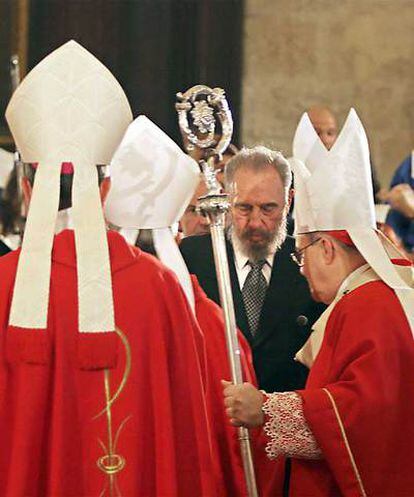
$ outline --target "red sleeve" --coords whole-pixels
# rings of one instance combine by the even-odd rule
[[[387,497],[391,495],[408,496],[414,487],[414,357],[414,342],[404,313],[394,293],[382,283],[376,282],[361,287],[342,299],[335,308],[329,319],[322,348],[311,371],[306,390],[299,392],[303,399],[305,416],[333,474],[336,481],[344,496],[358,496],[363,494]]]
[[[200,286],[196,277],[191,275],[195,296],[197,320],[206,339],[206,345],[208,350],[209,363],[214,369],[219,378],[230,380],[230,374],[225,332],[225,323],[222,309],[216,303],[209,299]],[[257,383],[253,366],[252,356],[250,347],[247,341],[240,331],[237,330],[238,339],[240,348],[240,356],[242,369],[244,380],[251,383],[256,386]]]
[[[239,442],[237,436],[237,430],[230,424],[225,412],[221,379],[230,379],[230,372],[225,335],[225,327],[222,309],[208,298],[200,287],[196,278],[192,276],[196,308],[196,317],[205,338],[208,376],[207,402],[212,434],[213,444],[219,456],[219,462],[217,470],[220,477],[220,487],[225,489],[225,495],[246,495],[246,491]],[[241,355],[241,361],[242,369],[245,380],[256,384],[249,347],[243,336],[238,332]],[[258,485],[262,486],[262,480],[258,473]]]

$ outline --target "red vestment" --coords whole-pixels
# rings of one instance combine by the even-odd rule
[[[116,323],[124,336],[119,340],[117,365],[109,370],[82,370],[77,363],[78,330],[77,285],[74,237],[72,231],[65,231],[56,237],[53,249],[47,336],[53,352],[50,364],[38,365],[7,361],[7,329],[10,305],[19,251],[14,252],[0,259],[0,441],[0,497],[216,497],[213,476],[214,461],[210,442],[203,387],[205,373],[203,337],[191,313],[179,284],[174,275],[151,256],[131,250],[121,236],[113,232],[108,232]]]
[[[226,497],[246,497],[247,493],[237,429],[231,425],[225,411],[221,379],[231,380],[225,336],[223,313],[222,309],[205,295],[194,274],[192,279],[195,298],[195,308],[197,320],[205,337],[208,377],[207,397],[210,414],[213,442],[217,443],[217,447],[219,466],[218,470],[220,486],[224,489]],[[256,479],[260,497],[275,497],[275,488],[280,488],[284,477],[275,471],[275,461],[270,461],[267,457],[262,444],[258,439],[259,430],[250,430],[252,451],[256,475]],[[256,379],[252,363],[252,357],[249,345],[242,333],[238,331],[241,363],[244,381],[257,385]]]
[[[247,496],[237,431],[236,427],[231,426],[225,412],[221,379],[231,380],[225,335],[223,313],[220,307],[208,298],[200,286],[195,276],[192,277],[195,300],[195,309],[197,320],[205,337],[208,376],[207,401],[210,417],[212,437],[219,455],[219,465],[218,470],[220,485],[225,491],[225,495],[229,497],[242,497]],[[250,348],[244,336],[238,331],[240,355],[244,380],[256,384]]]
[[[302,396],[304,415],[324,455],[322,461],[293,459],[289,497],[412,497],[414,492],[414,342],[406,317],[394,292],[381,281],[375,281],[363,285],[341,298],[334,308],[328,320],[321,349],[311,369],[305,390],[298,392]]]

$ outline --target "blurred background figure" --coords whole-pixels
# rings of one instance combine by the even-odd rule
[[[393,209],[399,212],[409,219],[414,219],[414,189],[410,185],[406,184],[400,184],[392,188],[387,197],[390,204]]]
[[[404,221],[402,220],[406,212],[410,210],[406,186],[411,190],[410,185],[402,185],[388,194],[387,189],[382,189],[379,181],[377,177],[376,169],[371,159],[371,172],[377,222],[377,228],[381,231],[400,249],[404,256],[409,257],[409,253],[410,249],[402,239],[405,232],[405,226],[410,223],[409,217]],[[331,109],[325,106],[316,105],[309,108],[308,115],[320,139],[327,149],[330,150],[334,144],[338,136],[338,129],[337,120]],[[385,202],[389,202],[392,206],[398,212],[387,217],[389,207]],[[407,166],[402,163],[403,175]],[[399,219],[402,224],[399,226]]]
[[[0,195],[5,186],[9,175],[13,167],[13,163],[14,157],[12,153],[4,149],[0,148]]]
[[[235,144],[230,143],[226,150],[223,152],[221,160],[217,160],[216,163],[215,168],[217,172],[217,178],[221,185],[224,185],[224,170],[227,163],[239,150]],[[192,146],[192,150],[188,150],[188,139],[185,135],[181,135],[183,143],[183,148],[187,151],[188,155],[198,162],[204,158],[205,153],[205,149],[202,149],[194,145]],[[220,139],[220,135],[215,135],[215,137],[218,141]]]
[[[413,152],[402,162],[395,172],[390,185],[391,191],[384,198],[390,203],[391,209],[387,218],[387,224],[391,226],[397,235],[402,241],[404,247],[410,254],[413,258],[414,246],[414,179]]]
[[[18,178],[17,169],[13,167],[13,162],[12,167],[4,186],[1,191],[0,202],[0,256],[4,255],[20,246],[23,232],[25,219],[22,213],[22,205],[20,191],[20,185],[18,185]]]
[[[197,211],[197,202],[198,198],[206,194],[207,190],[203,179],[201,179],[199,184],[180,221],[181,232],[183,237],[195,235],[200,235],[209,233],[209,222],[208,218]]]
[[[309,108],[307,112],[310,119],[318,135],[322,142],[329,151],[334,143],[336,139],[338,134],[338,130],[337,121],[335,116],[331,110],[327,107],[318,105],[316,105]]]
[[[338,134],[338,128],[336,116],[329,107],[320,105],[314,105],[309,108],[307,112],[310,119],[320,139],[327,149],[330,150],[336,141]],[[381,186],[377,176],[376,169],[371,159],[371,170],[374,198],[376,203],[383,203]]]
[[[224,177],[225,167],[229,160],[237,154],[239,150],[236,145],[232,144],[231,142],[225,151],[222,156],[222,160],[217,162],[216,166],[217,174],[217,178],[222,185],[224,185]]]
[[[209,223],[208,218],[197,212],[197,202],[198,198],[206,194],[207,190],[203,179],[201,178],[198,186],[185,212],[180,221],[179,233],[177,237],[177,241],[180,242],[182,238],[194,235],[201,235],[209,233]],[[217,161],[215,168],[217,172],[216,177],[224,189],[224,173],[227,162],[238,153],[238,149],[235,145],[231,143],[222,155],[221,160]],[[198,162],[203,158],[204,150],[194,146],[194,149],[188,153],[192,158]],[[188,139],[183,135],[183,143],[185,150],[188,144]]]

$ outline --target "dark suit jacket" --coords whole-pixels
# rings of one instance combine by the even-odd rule
[[[262,309],[258,333],[253,337],[250,332],[235,265],[232,245],[227,242],[227,249],[237,324],[251,345],[255,369],[260,387],[268,391],[286,391],[303,388],[306,379],[308,369],[294,361],[295,354],[307,339],[312,326],[325,307],[314,302],[311,298],[307,283],[296,264],[290,259],[290,254],[294,249],[294,240],[288,237],[281,249],[275,255],[270,282]],[[204,290],[210,298],[220,304],[210,235],[186,237],[181,243],[180,248],[191,274],[195,274]]]
[[[0,256],[2,256],[10,252],[11,251],[10,247],[7,246],[4,242],[0,240]]]

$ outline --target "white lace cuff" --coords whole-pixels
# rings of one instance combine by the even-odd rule
[[[280,455],[297,458],[312,459],[322,459],[322,453],[313,435],[308,426],[303,413],[302,400],[300,395],[295,392],[287,392],[283,393],[275,393],[269,394],[265,393],[266,399],[262,407],[265,417],[264,431],[269,440],[266,445],[266,452],[269,459],[274,459]]]

